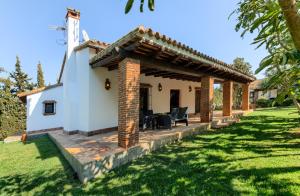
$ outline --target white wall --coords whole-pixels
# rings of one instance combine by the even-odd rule
[[[171,79],[159,77],[141,75],[141,83],[147,83],[152,85],[152,108],[155,114],[156,113],[160,113],[169,112],[170,110],[170,90],[173,89],[180,90],[180,107],[188,107],[188,113],[194,113],[195,111],[195,87],[200,87],[201,83],[178,80]],[[162,87],[162,91],[160,93],[158,90],[158,84],[161,83]],[[193,87],[191,92],[189,92],[189,86]]]
[[[96,68],[92,69],[89,64],[89,59],[95,54],[93,49],[87,48],[73,53],[65,66],[63,81],[64,85],[64,91],[63,95],[64,99],[64,130],[69,131],[79,130],[82,131],[90,131],[118,126],[118,70],[108,71],[107,68]],[[151,100],[150,100],[152,108],[155,113],[162,113],[170,111],[170,89],[176,89],[180,90],[180,107],[188,107],[188,113],[195,113],[195,87],[200,87],[200,83],[177,80],[157,77],[141,75],[141,83],[147,83],[153,86],[151,89]],[[111,83],[111,90],[105,90],[105,79],[109,79]],[[162,84],[163,89],[160,93],[158,89],[158,83]],[[193,87],[190,93],[189,91],[189,86]]]
[[[27,96],[27,119],[26,121],[27,131],[34,131],[44,129],[48,129],[52,128],[63,127],[63,86],[59,86],[54,88],[53,88],[31,95]],[[43,102],[48,100],[55,100],[56,102],[56,111],[55,115],[44,115],[44,107]]]
[[[78,107],[80,103],[79,101],[78,94],[79,94],[78,87],[79,82],[78,79],[78,68],[76,65],[76,54],[74,51],[71,56],[67,61],[64,68],[63,81],[63,95],[64,109],[64,113],[63,120],[64,130],[69,131],[79,130],[78,129],[78,114],[79,112]]]
[[[90,127],[90,105],[92,104],[90,101],[90,89],[94,89],[90,82],[91,80],[91,75],[94,71],[89,64],[90,53],[89,48],[85,48],[85,49],[74,52],[66,63],[63,78],[64,87],[64,91],[63,96],[65,105],[64,106],[64,131],[87,131],[91,130]]]
[[[93,49],[87,48],[76,52],[73,52],[65,67],[63,80],[64,86],[64,96],[63,96],[65,105],[64,108],[64,131],[90,131],[117,126],[118,120],[118,100],[117,71],[109,71],[105,68],[100,68],[92,69],[89,64],[89,59],[95,54]],[[109,78],[112,84],[112,88],[108,91],[104,88],[105,78]]]
[[[76,107],[78,108],[77,123],[77,130],[84,131],[90,130],[90,105],[92,104],[90,101],[90,90],[92,89],[90,83],[92,70],[89,64],[90,53],[89,52],[89,48],[86,48],[77,52],[76,53],[76,58],[77,80],[78,80],[76,89],[77,93],[76,92],[76,97],[78,100],[78,104]]]
[[[118,80],[117,71],[108,71],[107,68],[96,68],[92,70],[90,85],[90,90],[91,88],[90,95],[90,130],[95,130],[107,128],[114,127],[118,125]],[[109,79],[111,83],[111,89],[106,91],[105,86],[105,79]]]
[[[107,68],[96,68],[92,70],[90,84],[90,108],[89,110],[90,124],[89,131],[107,128],[118,126],[118,70],[108,71]],[[141,83],[147,83],[153,86],[151,89],[151,93],[152,95],[150,100],[154,113],[162,113],[170,111],[170,89],[176,89],[180,90],[180,107],[188,107],[188,113],[195,113],[195,87],[200,87],[200,83],[177,80],[168,79],[159,77],[147,76],[141,75]],[[105,81],[107,77],[111,82],[111,89],[107,91],[104,87]],[[160,93],[158,90],[158,83],[162,84],[163,89]],[[190,93],[189,91],[189,86],[193,87]]]
[[[276,98],[277,96],[277,90],[275,89],[271,90],[263,91],[258,91],[258,99],[263,99],[261,98],[267,99]]]
[[[82,97],[80,96],[80,92],[82,85],[80,84],[81,72],[80,66],[82,65],[82,61],[86,61],[89,57],[88,53],[87,51],[86,58],[81,54],[85,51],[74,52],[74,48],[79,45],[79,38],[80,40],[79,31],[79,20],[72,17],[68,17],[67,20],[67,50],[66,63],[64,67],[63,74],[63,82],[64,86],[63,91],[64,113],[63,120],[64,130],[69,131],[81,130],[82,126],[81,122],[85,121],[79,121],[80,115],[80,110],[79,106],[82,106],[80,102]],[[88,65],[88,61],[82,66],[86,66],[87,63]]]

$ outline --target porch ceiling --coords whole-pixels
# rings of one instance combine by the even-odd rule
[[[225,63],[196,51],[191,48],[172,39],[144,27],[139,27],[105,49],[90,60],[90,64],[93,68],[98,67],[106,67],[110,70],[118,69],[118,63],[127,57],[132,58],[139,59],[141,64],[141,73],[147,76],[151,76],[200,82],[202,76],[207,76],[207,75],[215,77],[219,82],[223,80],[231,80],[236,82],[247,83],[256,80],[253,76],[246,75],[238,70],[234,69],[229,65]]]

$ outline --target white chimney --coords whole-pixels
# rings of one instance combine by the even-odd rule
[[[67,8],[66,21],[67,25],[66,23],[67,44],[67,57],[68,59],[71,55],[71,52],[72,54],[74,48],[79,45],[79,29],[80,13],[78,10]]]

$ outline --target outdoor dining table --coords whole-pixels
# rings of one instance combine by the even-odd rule
[[[155,113],[157,114],[153,114],[152,121],[152,128],[153,130],[157,129],[166,128],[171,129],[171,120],[170,116],[166,113]]]

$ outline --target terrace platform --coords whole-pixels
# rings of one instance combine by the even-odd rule
[[[47,132],[50,138],[58,147],[77,174],[82,183],[86,183],[87,181],[113,169],[151,152],[163,146],[180,140],[185,137],[193,135],[199,134],[203,131],[207,130],[216,125],[228,122],[227,126],[238,121],[238,118],[244,114],[242,111],[235,111],[232,117],[221,117],[221,113],[215,112],[215,116],[212,123],[200,123],[199,115],[190,117],[189,127],[179,124],[171,130],[147,130],[140,133],[140,141],[138,145],[131,147],[127,150],[118,146],[118,135],[116,131],[87,137],[81,134],[69,135],[64,134],[62,130]]]

